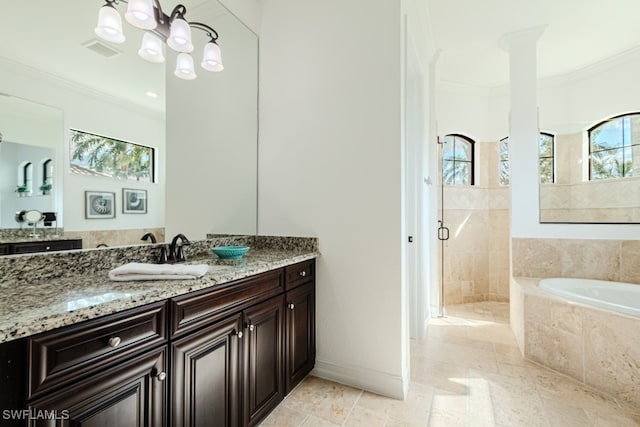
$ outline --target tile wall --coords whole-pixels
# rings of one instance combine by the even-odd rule
[[[518,238],[513,238],[511,242],[512,254],[512,273],[514,277],[531,277],[535,278],[566,277],[585,278],[617,281],[640,284],[640,241],[624,240],[563,239]]]
[[[444,190],[444,216],[445,224],[450,230],[449,240],[444,243],[444,284],[446,304],[456,304],[489,300],[494,301],[509,301],[509,254],[510,232],[510,188],[498,186],[497,141],[487,143],[476,143],[476,186],[446,186]]]

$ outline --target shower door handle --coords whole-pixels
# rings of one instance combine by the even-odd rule
[[[449,239],[449,228],[444,226],[442,221],[437,221],[440,225],[438,228],[438,239],[442,241],[445,241]]]

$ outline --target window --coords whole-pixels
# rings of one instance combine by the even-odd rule
[[[457,134],[445,135],[442,153],[442,171],[443,183],[447,185],[474,185],[474,141],[467,137]]]
[[[633,152],[640,147],[640,113],[619,116],[603,121],[588,130],[589,148],[589,176],[591,180],[614,178],[621,178],[633,175]]]
[[[552,134],[541,132],[539,136],[539,175],[540,183],[551,183],[555,182],[555,138]],[[508,136],[499,141],[499,185],[504,186],[510,185],[510,173]]]
[[[118,179],[148,182],[154,182],[154,149],[149,147],[118,140],[77,130],[70,129],[70,168],[72,173],[87,175],[112,177]]]
[[[510,170],[509,157],[508,136],[499,141],[499,186],[506,186],[510,185]]]
[[[555,166],[554,162],[555,156],[555,136],[541,131],[539,139],[539,176],[541,184],[555,183]]]

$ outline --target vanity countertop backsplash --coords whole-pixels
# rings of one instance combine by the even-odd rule
[[[116,282],[109,280],[108,271],[130,262],[156,263],[162,244],[116,247],[54,253],[19,255],[0,257],[0,343],[12,340],[109,314],[261,273],[314,258],[319,257],[317,238],[305,237],[208,235],[206,240],[193,241],[184,248],[188,263],[210,265],[210,271],[201,279],[183,280],[134,281]],[[211,251],[211,246],[250,245],[250,250],[241,260],[220,260]]]

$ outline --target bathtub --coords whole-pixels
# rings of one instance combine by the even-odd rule
[[[528,359],[569,376],[580,382],[612,395],[619,401],[640,408],[640,325],[640,285],[584,279],[541,279],[514,277],[510,284],[511,325],[523,356]]]
[[[640,285],[607,281],[586,279],[564,278],[553,278],[540,280],[539,287],[555,295],[566,298],[570,300],[594,306],[603,309],[640,317]]]

